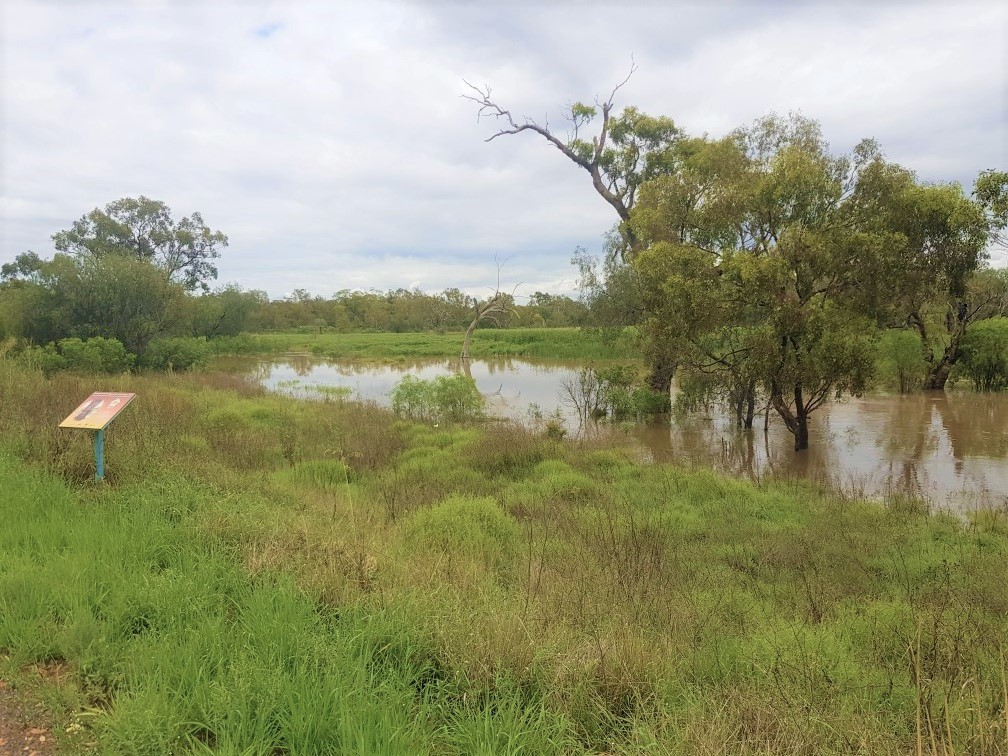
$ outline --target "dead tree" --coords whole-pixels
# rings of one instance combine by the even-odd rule
[[[500,290],[500,269],[503,263],[498,263],[498,277],[497,286],[493,294],[486,300],[482,302],[474,298],[474,306],[475,312],[474,317],[466,332],[460,358],[464,361],[470,360],[470,348],[473,335],[480,323],[484,320],[491,320],[497,327],[501,325],[500,318],[516,314],[512,306],[514,294],[520,284],[516,285],[510,294]]]
[[[633,64],[627,77],[615,87],[605,101],[601,103],[596,97],[596,108],[577,103],[571,106],[565,117],[571,124],[571,132],[567,141],[560,140],[550,129],[548,121],[542,125],[527,116],[523,118],[521,123],[517,122],[510,111],[504,108],[491,98],[492,92],[489,86],[478,87],[465,80],[464,82],[474,94],[463,94],[464,98],[478,104],[477,120],[490,116],[504,123],[503,127],[484,141],[489,142],[500,136],[530,131],[540,134],[570,160],[590,174],[595,190],[614,208],[622,221],[628,220],[637,186],[619,182],[619,176],[609,172],[603,164],[603,158],[608,144],[611,113],[616,92],[626,83],[637,67]],[[580,130],[595,117],[597,110],[601,110],[602,122],[599,132],[589,143],[581,139]]]
[[[499,137],[529,131],[540,135],[576,165],[588,173],[595,191],[616,211],[626,243],[624,251],[632,251],[634,238],[627,223],[640,186],[647,180],[668,170],[674,162],[673,153],[683,134],[670,118],[649,116],[630,106],[618,114],[612,113],[617,92],[630,80],[637,68],[632,62],[628,75],[613,88],[605,100],[596,97],[593,106],[578,102],[568,105],[563,115],[570,127],[565,141],[551,129],[547,118],[542,124],[527,116],[517,120],[512,112],[495,101],[490,86],[479,87],[463,80],[471,92],[461,95],[477,105],[477,120],[493,118],[501,127],[484,141],[489,142]],[[583,132],[601,114],[601,120],[597,133],[587,137]]]
[[[622,243],[615,253],[625,260],[636,250],[637,241],[628,222],[640,187],[645,181],[673,169],[677,162],[676,151],[683,134],[670,118],[649,116],[630,106],[617,115],[613,113],[615,96],[637,70],[633,61],[627,76],[615,86],[603,101],[596,96],[594,106],[581,103],[571,104],[563,115],[571,128],[565,141],[551,129],[547,118],[542,124],[527,116],[518,118],[494,99],[490,86],[479,87],[464,80],[470,91],[461,96],[477,105],[477,120],[492,118],[499,124],[498,130],[484,141],[489,142],[501,136],[518,134],[527,131],[539,134],[571,161],[590,175],[595,190],[617,213]],[[676,361],[666,356],[657,358],[652,366],[651,385],[657,390],[668,391],[676,368]],[[588,136],[583,132],[601,114],[601,123],[596,134]]]

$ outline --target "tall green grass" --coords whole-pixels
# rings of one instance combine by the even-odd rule
[[[334,359],[394,359],[402,357],[454,357],[460,354],[464,338],[463,332],[309,334],[290,332],[250,334],[213,340],[208,344],[219,354],[264,354],[291,351],[303,351]],[[631,329],[616,335],[574,328],[515,329],[484,329],[476,331],[470,351],[473,358],[507,357],[529,357],[555,359],[635,359],[638,355],[636,336]]]
[[[1008,519],[1002,511],[979,512],[966,520],[927,513],[920,507],[843,499],[808,485],[769,481],[757,485],[675,465],[640,465],[631,449],[560,441],[509,426],[428,425],[398,420],[389,412],[344,401],[305,403],[270,395],[221,375],[123,376],[98,387],[68,374],[48,380],[0,362],[4,464],[0,538],[0,646],[20,662],[65,658],[87,703],[99,712],[90,721],[106,752],[317,752],[550,753],[909,753],[1002,753],[1008,750],[1008,698],[1003,660],[1008,629]],[[54,425],[94,388],[137,391],[138,397],[107,433],[109,484],[93,486],[89,437]]]

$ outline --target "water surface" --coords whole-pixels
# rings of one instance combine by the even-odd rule
[[[715,408],[693,415],[654,423],[613,426],[606,424],[591,432],[624,434],[634,439],[656,460],[687,460],[755,478],[771,475],[804,477],[822,481],[850,493],[876,495],[897,491],[925,496],[939,506],[961,511],[980,506],[1008,506],[1008,394],[976,394],[969,391],[909,395],[873,395],[824,406],[813,414],[810,424],[811,449],[800,453],[793,452],[793,438],[771,412],[771,422],[765,435],[761,417],[756,430],[745,432],[737,430],[729,418]],[[531,405],[547,415],[557,410],[571,433],[579,432],[575,410],[563,402],[563,382],[576,376],[580,362],[518,359],[472,360],[465,368],[455,359],[414,359],[391,363],[325,361],[306,356],[287,356],[275,359],[241,362],[233,369],[271,389],[306,398],[319,396],[317,386],[347,389],[353,397],[389,405],[392,387],[408,373],[425,379],[462,372],[469,373],[486,399],[489,414],[528,422]]]

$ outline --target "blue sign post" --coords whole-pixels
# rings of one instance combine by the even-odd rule
[[[100,429],[95,432],[94,443],[94,449],[96,468],[95,479],[99,481],[104,479],[104,429]]]

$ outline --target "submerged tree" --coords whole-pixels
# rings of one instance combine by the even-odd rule
[[[963,339],[971,323],[1003,313],[1008,302],[1008,282],[996,272],[984,270],[990,245],[998,242],[1006,223],[1005,193],[1008,188],[1008,175],[985,171],[978,180],[972,197],[967,195],[959,184],[921,184],[912,172],[899,166],[879,163],[866,170],[854,215],[861,226],[875,230],[885,230],[893,234],[891,253],[886,259],[887,268],[873,272],[875,281],[886,281],[884,290],[874,287],[880,318],[915,330],[919,336],[926,372],[922,386],[929,390],[943,390],[953,367],[960,359]]]
[[[658,178],[646,186],[630,223],[645,246],[635,258],[649,312],[645,327],[649,339],[672,342],[691,368],[710,377],[733,405],[741,425],[751,426],[759,388],[794,436],[796,450],[808,448],[810,415],[834,394],[863,391],[872,373],[874,324],[864,310],[864,273],[877,267],[889,237],[884,233],[869,234],[852,224],[849,209],[863,169],[880,158],[872,142],[862,142],[850,156],[833,157],[814,122],[794,115],[787,119],[769,117],[720,141],[692,140],[681,172]]]

